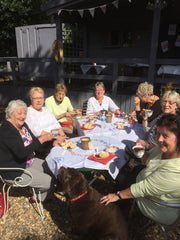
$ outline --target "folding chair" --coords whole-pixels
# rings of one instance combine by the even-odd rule
[[[3,193],[4,207],[4,213],[3,218],[5,219],[6,214],[8,210],[9,206],[8,202],[9,198],[9,192],[12,186],[13,187],[27,187],[32,183],[33,177],[31,173],[26,169],[20,168],[0,168],[0,178],[3,184],[2,193]],[[20,176],[16,177],[11,181],[10,179],[9,181],[4,179],[2,174],[3,170],[4,172],[15,171],[21,171],[29,176],[29,182],[26,184],[22,184],[23,180],[24,179]],[[41,195],[40,191],[37,193],[36,193],[34,188],[32,187],[30,187],[32,190],[38,212],[42,219],[43,221],[44,217],[43,209],[42,205],[41,200]],[[6,187],[7,185],[7,194],[5,194]]]

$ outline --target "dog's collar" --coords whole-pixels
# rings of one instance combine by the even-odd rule
[[[87,190],[86,192],[80,195],[79,196],[69,200],[70,202],[75,201],[81,198],[82,197],[87,194]]]

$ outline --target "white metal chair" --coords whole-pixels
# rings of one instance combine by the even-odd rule
[[[3,191],[4,207],[4,213],[3,218],[5,219],[9,206],[8,202],[9,198],[9,192],[12,186],[13,187],[27,187],[32,183],[33,177],[31,173],[26,169],[20,168],[0,168],[0,178],[3,184],[2,193]],[[27,184],[23,184],[23,179],[21,176],[15,177],[13,181],[9,180],[9,181],[4,179],[2,174],[3,170],[4,172],[15,171],[21,171],[29,176],[29,181]],[[35,197],[35,201],[38,212],[42,219],[43,221],[44,217],[43,208],[41,201],[41,195],[40,190],[37,194],[34,189],[35,188],[31,187],[33,194],[34,199]],[[5,194],[6,187],[7,185],[7,194]]]

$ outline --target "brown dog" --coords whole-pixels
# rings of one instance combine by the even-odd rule
[[[72,168],[67,168],[61,167],[58,175],[58,179],[61,183],[64,194],[67,200],[68,208],[69,213],[73,224],[80,234],[83,240],[127,240],[128,236],[127,225],[118,206],[116,204],[112,203],[106,206],[100,203],[101,194],[91,187],[89,187],[86,179],[83,174]]]

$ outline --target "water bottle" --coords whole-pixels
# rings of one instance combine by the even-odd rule
[[[102,123],[102,128],[106,128],[106,117],[105,113],[102,113],[101,119]]]

